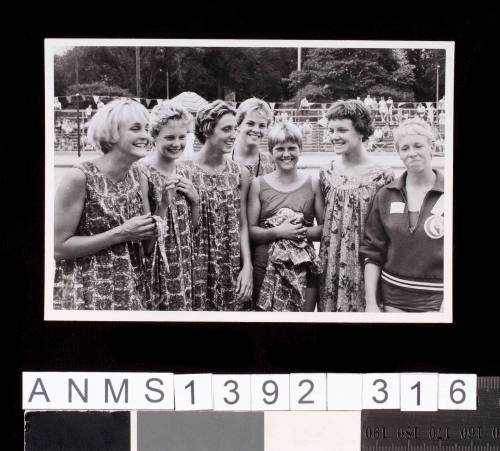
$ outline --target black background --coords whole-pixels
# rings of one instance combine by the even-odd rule
[[[246,12],[229,10],[214,6],[206,11],[194,7],[190,15],[170,12],[164,14],[164,22],[151,23],[151,11],[145,3],[138,12],[136,5],[128,11],[129,20],[110,15],[81,13],[89,19],[75,24],[74,14],[64,15],[50,25],[25,25],[4,36],[4,46],[15,49],[11,60],[5,56],[3,72],[15,77],[5,85],[4,107],[3,138],[2,152],[8,161],[0,172],[3,193],[1,253],[3,257],[2,282],[3,322],[7,333],[2,345],[9,377],[4,387],[13,422],[6,430],[14,449],[22,449],[23,414],[21,408],[21,371],[108,371],[249,373],[332,372],[468,372],[480,375],[500,375],[500,328],[497,287],[499,259],[498,193],[499,113],[500,99],[497,73],[499,16],[494,14],[480,16],[420,14],[414,15],[380,13],[367,17],[355,17],[356,4],[348,14],[336,9],[322,11],[319,5],[311,5],[316,14],[309,18],[297,7],[295,20],[286,19],[282,11],[294,12],[290,5],[275,13],[263,12],[258,4],[249,4]],[[44,112],[43,41],[45,37],[202,38],[449,40],[456,42],[454,121],[454,323],[445,325],[371,324],[302,324],[49,322],[43,321],[44,215]]]

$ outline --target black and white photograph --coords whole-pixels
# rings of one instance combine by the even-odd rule
[[[360,41],[45,39],[45,320],[105,321],[351,323],[452,323],[454,42],[443,41]]]

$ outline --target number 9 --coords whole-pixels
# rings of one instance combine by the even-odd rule
[[[273,399],[269,400],[265,398],[263,398],[264,403],[268,405],[272,405],[273,404],[277,401],[279,393],[278,386],[275,381],[269,380],[268,380],[264,382],[262,386],[262,390],[265,395],[269,397],[273,397]],[[270,384],[274,386],[274,389],[271,391],[269,391],[265,388]]]

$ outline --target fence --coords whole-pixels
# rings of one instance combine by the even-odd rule
[[[369,139],[368,150],[390,152],[395,150],[392,137],[392,131],[402,120],[419,116],[431,124],[435,130],[437,139],[436,148],[436,154],[442,154],[444,146],[444,125],[445,113],[443,108],[419,110],[415,104],[406,103],[399,106],[394,106],[391,112],[383,113],[373,111],[375,126],[375,134]],[[312,126],[312,132],[304,136],[303,152],[321,152],[332,151],[327,129],[320,123],[331,103],[324,104],[313,104],[308,108],[280,108],[290,104],[276,104],[274,110],[274,121],[290,121],[300,126],[308,120]],[[77,116],[77,110],[56,110],[54,123],[55,137],[55,151],[91,151],[95,150],[86,140],[86,131],[88,122],[96,110],[89,111],[81,110]],[[201,145],[195,138],[194,145],[194,151],[201,149]],[[263,141],[262,148],[267,149],[267,139]]]

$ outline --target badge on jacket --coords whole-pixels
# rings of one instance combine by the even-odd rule
[[[439,198],[431,211],[431,216],[428,217],[424,224],[424,230],[427,235],[432,239],[438,239],[444,237],[444,193]]]

